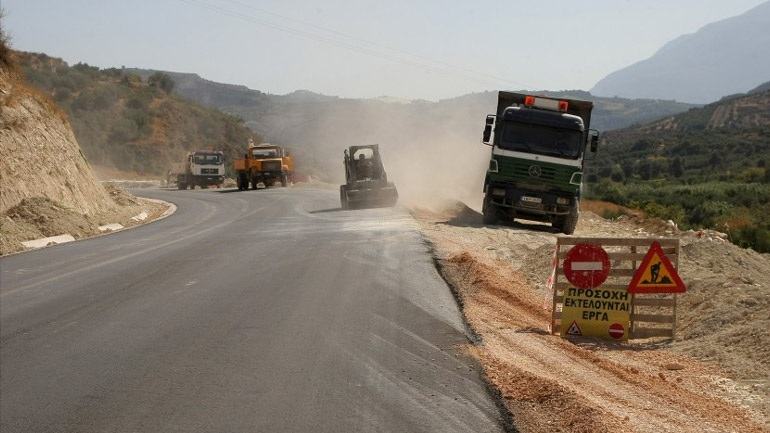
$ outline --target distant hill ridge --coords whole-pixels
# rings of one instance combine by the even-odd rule
[[[148,174],[163,174],[181,162],[187,151],[201,149],[222,149],[229,160],[241,154],[249,138],[258,138],[240,119],[171,93],[173,86],[189,86],[192,82],[197,89],[198,78],[192,74],[176,74],[173,80],[161,74],[143,79],[127,70],[115,68],[101,69],[84,64],[69,65],[61,59],[34,53],[18,53],[19,63],[29,82],[51,96],[67,114],[83,151],[91,163],[110,166],[126,171]],[[235,98],[242,98],[249,94],[242,89],[228,94],[228,90],[237,86],[206,82],[211,89],[208,97],[212,98],[230,95]],[[254,97],[259,98],[259,92],[255,92]]]
[[[179,95],[205,105],[217,108],[240,116],[254,129],[261,134],[268,136],[273,128],[272,124],[265,125],[261,115],[279,115],[283,110],[290,111],[287,116],[295,115],[298,110],[309,110],[312,104],[321,104],[332,112],[352,104],[364,107],[376,107],[382,104],[392,104],[391,98],[371,98],[367,99],[343,98],[321,94],[305,90],[300,90],[284,95],[267,94],[241,85],[225,84],[207,80],[195,74],[164,71],[160,71],[172,77],[176,83],[175,90]],[[566,90],[562,91],[530,91],[528,92],[559,97],[569,97],[592,100],[597,104],[594,114],[594,125],[601,130],[615,129],[652,120],[687,110],[696,105],[677,102],[671,100],[611,98],[598,97],[582,90]],[[486,113],[494,109],[496,102],[496,91],[487,91],[444,99],[434,102],[421,100],[405,101],[401,100],[396,105],[408,111],[410,105],[419,104],[422,110],[434,110],[441,111],[448,107],[459,107],[463,104],[463,109],[474,109],[481,113]],[[158,71],[141,69],[126,69],[145,78]]]
[[[676,115],[672,116],[638,127],[638,131],[642,132],[663,131],[675,131],[679,132],[692,131],[713,130],[725,128],[736,130],[745,130],[757,128],[770,128],[770,81],[744,94],[732,95],[724,98],[717,102]]]
[[[695,103],[710,103],[726,95],[744,92],[770,79],[770,2],[765,2],[741,15],[709,24],[692,34],[684,35],[671,41],[658,50],[653,56],[612,73],[598,82],[591,90],[594,95],[636,98],[660,98]]]

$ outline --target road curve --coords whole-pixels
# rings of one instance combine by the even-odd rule
[[[476,364],[457,349],[468,341],[453,297],[433,266],[428,251],[408,214],[399,209],[339,210],[336,191],[304,187],[243,192],[141,190],[140,195],[175,202],[179,210],[166,220],[123,232],[0,259],[0,432],[344,432],[351,431],[404,432],[480,432],[501,430],[500,416],[480,377]]]

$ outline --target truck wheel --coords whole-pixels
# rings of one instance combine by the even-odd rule
[[[483,217],[482,220],[484,225],[493,224],[499,224],[499,212],[495,205],[491,201],[489,194],[485,194],[482,210]]]
[[[284,175],[281,175],[281,183],[282,187],[287,187],[288,185],[288,177],[286,174],[282,174]]]
[[[252,178],[251,181],[251,185],[253,190],[257,190],[258,188],[258,180],[256,178]]]
[[[578,200],[574,200],[572,205],[570,209],[570,213],[567,215],[559,218],[554,221],[553,226],[559,229],[559,231],[565,234],[570,235],[574,233],[579,217],[579,204]]]

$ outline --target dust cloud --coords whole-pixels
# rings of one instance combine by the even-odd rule
[[[269,141],[286,145],[295,153],[298,172],[332,183],[344,182],[343,150],[352,145],[378,144],[389,179],[395,183],[398,190],[401,204],[414,207],[437,208],[451,201],[459,200],[478,210],[481,205],[483,183],[491,149],[480,142],[486,112],[494,112],[494,101],[491,97],[486,111],[479,110],[478,104],[470,107],[462,102],[438,104],[419,101],[408,103],[389,103],[376,100],[337,100],[332,103],[319,102],[299,105],[290,116],[264,117],[263,122],[269,122],[268,129],[281,134],[264,134]]]

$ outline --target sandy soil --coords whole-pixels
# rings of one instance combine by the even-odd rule
[[[610,222],[586,211],[582,216],[576,235],[627,236],[665,235],[682,237],[681,271],[690,291],[678,299],[679,330],[675,341],[648,341],[623,344],[588,341],[573,343],[547,333],[551,303],[545,299],[545,282],[549,274],[556,234],[544,225],[535,223],[501,227],[482,227],[478,213],[459,204],[439,211],[413,210],[426,238],[432,244],[441,273],[455,290],[469,324],[482,342],[467,349],[480,360],[491,383],[499,390],[520,432],[749,432],[770,431],[770,403],[768,383],[770,337],[767,332],[770,291],[770,261],[767,257],[725,242],[715,233],[682,233],[663,222],[636,218]]]
[[[167,205],[136,197],[116,187],[107,185],[105,189],[114,205],[109,210],[90,215],[79,212],[58,202],[42,197],[25,198],[20,203],[0,214],[0,256],[24,250],[23,241],[65,234],[69,234],[78,239],[104,234],[97,228],[101,225],[116,223],[129,227],[150,222],[158,218],[168,209]],[[131,218],[145,211],[148,216],[144,221],[135,221]]]

